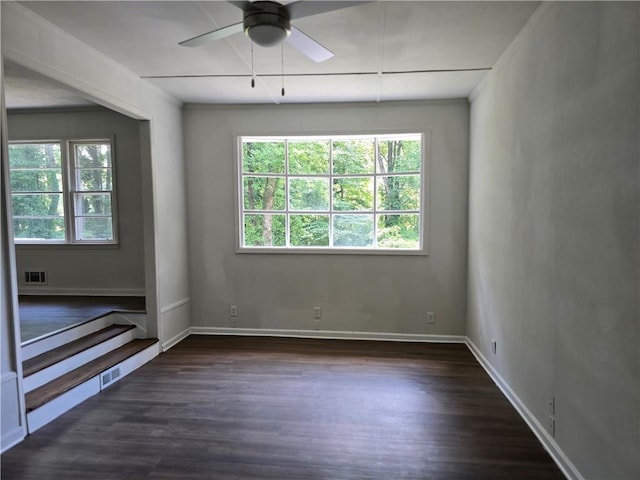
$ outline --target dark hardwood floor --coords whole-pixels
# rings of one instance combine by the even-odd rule
[[[145,312],[145,297],[110,296],[66,296],[44,295],[19,295],[19,304],[21,338],[22,342],[26,342],[61,329],[81,323],[114,311],[126,311]]]
[[[124,379],[36,432],[1,457],[2,478],[17,480],[73,479],[216,479],[340,480],[445,479],[560,479],[565,478],[531,432],[464,345],[268,338],[191,336]]]

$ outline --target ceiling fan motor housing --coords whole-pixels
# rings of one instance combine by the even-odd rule
[[[243,23],[244,32],[257,44],[266,47],[274,46],[279,44],[291,33],[290,16],[288,11],[285,6],[276,2],[268,1],[258,1],[251,3],[251,9],[245,11]]]

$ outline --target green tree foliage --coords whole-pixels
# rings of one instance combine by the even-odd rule
[[[75,144],[75,161],[76,189],[84,193],[78,193],[74,195],[76,222],[76,236],[83,240],[113,240],[112,209],[112,194],[103,192],[111,192],[113,188],[113,175],[110,145],[103,143],[88,143],[86,144]]]
[[[304,140],[244,141],[242,149],[244,224],[244,246],[287,246],[287,229],[289,245],[301,247],[325,246],[369,248],[375,246],[383,248],[417,248],[420,239],[421,171],[422,158],[420,137],[401,136],[376,139],[372,137],[358,137],[351,139],[323,140]],[[278,215],[267,213],[272,210],[281,211],[286,209],[293,213]]]
[[[63,169],[65,164],[62,158],[60,143],[21,143],[9,145],[10,173],[14,234],[17,239],[48,240],[65,240],[67,236],[65,221],[65,194]],[[106,143],[88,143],[86,144],[74,144],[74,162],[71,181],[78,192],[74,193],[72,209],[75,215],[76,237],[81,240],[113,240],[112,209],[112,194],[113,184],[110,145]]]
[[[56,240],[65,239],[65,233],[62,166],[60,145],[53,143],[44,143],[40,144],[9,144],[10,175],[10,182],[12,194],[12,205],[14,234],[16,238],[21,239]]]

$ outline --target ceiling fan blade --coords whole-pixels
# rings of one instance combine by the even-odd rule
[[[371,0],[365,1],[333,1],[329,0],[315,1],[300,1],[300,0],[286,5],[292,20],[318,14],[324,13],[368,3],[371,3]]]
[[[291,35],[288,37],[287,42],[312,60],[318,63],[322,62],[331,58],[334,54],[323,46],[301,31],[295,27],[291,26]]]
[[[182,46],[193,47],[197,46],[232,35],[233,34],[243,32],[243,23],[239,22],[222,28],[211,31],[183,41],[178,44]]]

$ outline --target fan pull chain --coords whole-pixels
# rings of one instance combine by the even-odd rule
[[[252,39],[251,44],[251,87],[255,89],[255,81],[254,62],[254,43]]]
[[[281,56],[281,69],[282,77],[281,75],[282,81],[281,96],[285,96],[284,77],[284,42],[282,43]]]

